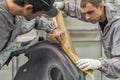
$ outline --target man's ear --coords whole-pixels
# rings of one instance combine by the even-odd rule
[[[26,4],[24,7],[24,13],[27,13],[25,14],[30,13],[31,13],[33,8],[34,7],[30,4]]]
[[[101,9],[105,8],[104,7],[103,3],[99,3],[100,10]]]

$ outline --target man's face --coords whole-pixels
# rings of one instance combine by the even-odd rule
[[[26,19],[27,20],[29,21],[39,16],[40,18],[42,16],[43,12],[41,11],[37,11],[39,12],[32,13],[32,12],[27,14],[27,15],[24,16]]]
[[[88,21],[94,24],[98,22],[98,20],[99,22],[102,14],[102,7],[100,6],[97,8],[92,5],[93,4],[87,3],[86,7],[80,9],[81,11],[85,16]]]
[[[34,13],[33,12],[33,6],[29,4],[27,4],[26,6],[25,4],[23,11],[23,15],[26,19],[30,21],[31,20],[39,16],[40,18],[44,13],[44,11],[38,11]]]

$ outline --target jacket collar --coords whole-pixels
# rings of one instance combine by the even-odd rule
[[[8,29],[13,30],[15,28],[15,24],[13,22],[15,18],[15,17],[10,14],[6,3],[6,0],[2,0],[4,1],[0,2],[0,12],[2,12],[2,14],[6,19],[12,26],[8,26],[11,27]]]
[[[105,9],[108,22],[109,21],[114,18],[114,17],[119,15],[120,14],[120,10],[119,7],[120,9],[120,4],[118,4],[106,3],[105,5]]]

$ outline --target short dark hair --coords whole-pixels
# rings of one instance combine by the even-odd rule
[[[13,2],[20,6],[24,6],[25,4],[29,4],[33,5],[33,13],[37,12],[38,11],[42,11],[42,10],[46,11],[50,9],[51,8],[42,1],[40,0],[13,0]],[[53,4],[55,0],[43,0],[46,2],[50,5],[52,6],[52,4]]]
[[[82,8],[86,7],[87,3],[91,3],[94,7],[98,7],[99,3],[102,3],[102,0],[81,0],[80,5],[81,9]]]

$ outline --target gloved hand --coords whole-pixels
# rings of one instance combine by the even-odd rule
[[[100,61],[96,59],[80,59],[76,62],[77,66],[78,67],[82,70],[84,71],[88,70],[93,69],[93,70],[98,69],[102,66]]]
[[[63,9],[65,5],[64,2],[54,2],[53,6],[54,6],[59,9],[62,10]]]

